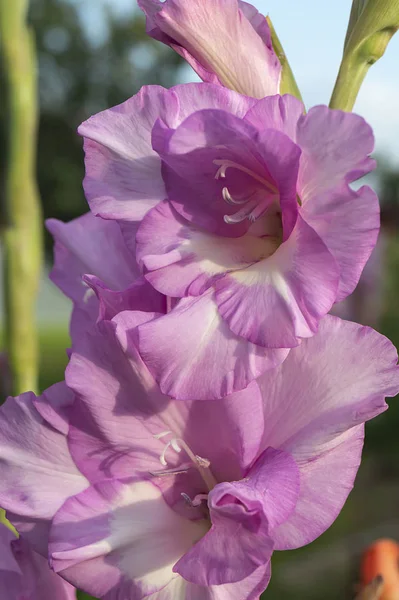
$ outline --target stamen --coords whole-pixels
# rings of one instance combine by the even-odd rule
[[[211,462],[194,454],[189,447],[184,441],[179,439],[180,444],[187,454],[192,461],[194,465],[196,465],[201,475],[210,492],[217,484],[217,482],[209,468]]]
[[[171,476],[182,474],[186,474],[192,466],[191,463],[186,465],[183,465],[179,468],[164,470],[149,471],[149,474],[154,477],[158,477]]]
[[[200,467],[205,468],[209,468],[211,463],[210,462],[208,459],[200,457],[201,456],[196,455],[195,457],[197,462]]]
[[[169,434],[172,434],[172,431],[168,430],[166,430],[158,434],[153,435],[154,438],[156,439],[160,439],[164,437]]]
[[[176,438],[173,438],[170,443],[172,448],[178,453],[182,452],[181,451],[181,449]]]
[[[166,453],[169,447],[172,447],[176,452],[180,453],[181,449],[177,442],[175,438],[174,438],[166,444],[162,453],[160,457],[160,461],[163,466],[167,466]]]
[[[224,178],[226,177],[226,172],[228,168],[234,168],[241,171],[245,173],[254,179],[259,182],[271,192],[277,195],[278,190],[267,180],[260,176],[256,173],[240,164],[229,160],[218,159],[213,161],[213,164],[220,167],[215,175],[215,179]]]
[[[234,205],[238,205],[245,204],[248,200],[247,198],[240,200],[233,198],[230,193],[227,187],[222,188],[222,195],[224,200],[229,204]]]
[[[193,466],[197,468],[201,475],[209,490],[212,490],[217,484],[217,482],[209,468],[211,463],[208,459],[195,455],[186,443],[181,439],[174,436],[170,441],[166,443],[159,459],[162,466],[167,466],[166,454],[169,448],[172,448],[175,452],[180,453],[183,448],[191,461]],[[170,430],[166,430],[152,436],[156,439],[161,439],[167,435],[174,433]],[[160,472],[163,474],[176,474],[177,472],[181,472],[181,467],[174,472],[174,470],[164,471]],[[157,477],[160,473],[156,471],[151,473],[151,474]],[[186,472],[185,467],[182,472]]]
[[[228,224],[234,224],[239,223],[243,221],[247,218],[250,218],[252,211],[257,207],[257,202],[258,201],[254,200],[247,203],[246,206],[232,215],[224,215],[224,221]]]
[[[191,504],[195,507],[200,506],[202,502],[203,501],[207,501],[208,499],[208,495],[206,494],[198,494],[194,499]]]
[[[183,492],[182,491],[181,495],[187,504],[191,507],[193,507],[193,502],[189,495]]]
[[[215,175],[215,179],[224,178],[226,177],[226,171],[228,167],[224,165],[222,165],[218,170]],[[219,164],[215,161],[213,161],[215,165]]]
[[[208,499],[208,495],[206,494],[199,494],[192,500],[189,495],[183,492],[182,491],[181,495],[189,506],[195,508],[193,507],[198,507],[201,505],[202,501],[207,501]]]

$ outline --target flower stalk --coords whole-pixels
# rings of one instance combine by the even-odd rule
[[[41,211],[35,176],[37,117],[37,93],[35,47],[33,34],[26,22],[28,0],[16,0],[11,3],[7,0],[0,0],[0,46],[7,91],[8,127],[8,138],[4,209],[5,222],[2,233],[2,240],[4,252],[4,272],[6,344],[11,372],[13,393],[18,394],[24,391],[37,389],[38,367],[38,338],[35,315],[35,310],[42,259],[42,242]]]
[[[344,46],[344,51],[342,60],[330,103],[331,108],[340,109],[350,112],[354,105],[364,79],[370,67],[382,57],[390,40],[399,27],[399,0],[354,0]]]

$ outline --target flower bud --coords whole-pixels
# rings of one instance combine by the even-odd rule
[[[331,101],[330,106],[348,111],[352,110],[362,83],[370,66],[382,57],[390,40],[399,27],[399,2],[395,0],[354,0],[352,7],[344,48],[343,58]]]

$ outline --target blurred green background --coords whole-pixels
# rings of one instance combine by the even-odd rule
[[[80,2],[61,0],[32,0],[29,18],[36,32],[39,64],[40,108],[37,173],[45,217],[53,217],[68,220],[88,210],[82,191],[83,165],[82,143],[75,131],[79,123],[94,113],[123,101],[138,91],[143,84],[160,84],[168,87],[178,82],[191,79],[192,75],[173,51],[151,40],[145,35],[143,18],[136,12],[118,17],[104,5],[100,17],[101,28],[97,32],[90,28]],[[360,553],[376,537],[387,536],[399,539],[399,468],[398,453],[399,403],[392,399],[390,410],[368,425],[364,457],[355,488],[339,518],[326,534],[310,546],[294,552],[275,553],[273,561],[273,579],[264,597],[272,600],[353,599]],[[342,316],[375,327],[399,346],[399,321],[398,308],[399,288],[399,170],[389,167],[386,160],[380,156],[378,171],[371,181],[380,193],[382,208],[382,230],[377,248],[353,297],[336,311]],[[62,379],[67,360],[69,303],[45,282],[45,272],[40,303],[40,384],[41,390]],[[4,166],[5,120],[4,105],[0,103],[0,182]],[[46,236],[46,250],[48,265],[51,261],[51,239]]]

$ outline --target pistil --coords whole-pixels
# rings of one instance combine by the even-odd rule
[[[187,468],[182,469],[182,467],[165,471],[152,472],[151,474],[155,476],[170,475],[187,472],[190,466],[194,466],[199,472],[209,491],[210,491],[218,484],[210,469],[210,461],[207,459],[197,455],[192,452],[191,448],[187,445],[185,441],[175,436],[166,443],[166,444],[160,456],[160,461],[163,466],[167,466],[167,461],[166,456],[168,449],[172,448],[175,452],[180,453],[183,449],[191,461]],[[157,439],[161,439],[168,435],[173,435],[173,431],[167,430],[153,436]]]

